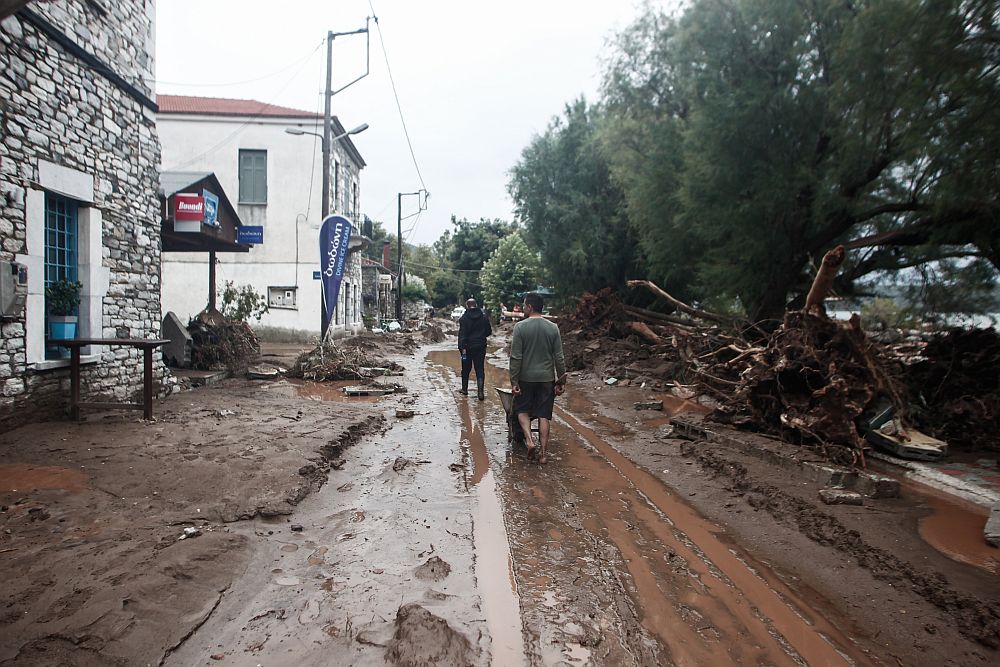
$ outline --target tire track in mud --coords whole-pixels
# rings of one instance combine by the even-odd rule
[[[756,509],[766,511],[777,521],[794,526],[799,532],[818,544],[832,548],[846,555],[870,572],[877,579],[894,584],[905,584],[920,597],[955,618],[955,626],[964,636],[992,649],[1000,648],[1000,605],[988,603],[955,590],[941,573],[923,572],[891,553],[866,543],[859,533],[849,529],[836,518],[785,492],[772,486],[753,481],[745,467],[736,462],[725,460],[692,444],[684,444],[681,448],[682,455],[694,458],[703,467],[732,480],[733,490],[747,497],[749,504]]]

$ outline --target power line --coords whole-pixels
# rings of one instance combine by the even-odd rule
[[[251,116],[231,133],[210,148],[180,164],[171,166],[167,171],[173,171],[180,170],[193,164],[202,158],[213,153],[228,143],[248,126],[262,116],[264,108],[272,105],[291,83],[296,77],[305,65],[307,61],[303,61],[298,71],[292,76],[287,79],[285,83],[272,97],[269,101],[262,106],[260,112]],[[325,39],[324,42],[317,46],[310,56],[314,55],[325,43]]]
[[[301,59],[295,61],[280,69],[265,75],[256,78],[230,82],[196,83],[163,81],[149,77],[144,77],[147,82],[153,84],[160,84],[172,86],[191,87],[225,87],[241,85],[261,81],[276,76],[309,59],[315,53],[315,49]],[[319,46],[322,46],[325,41],[324,39]]]
[[[378,31],[379,40],[383,53],[390,82],[406,140],[412,160],[420,182],[422,189],[427,190],[418,164],[402,111],[401,105],[392,74],[388,56],[380,26],[377,17],[375,20]],[[373,16],[377,16],[373,6],[372,0],[369,0],[370,8]]]

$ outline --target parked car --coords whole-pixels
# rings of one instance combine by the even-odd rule
[[[461,306],[456,306],[452,311],[450,317],[456,321],[460,319],[464,314],[466,309]]]

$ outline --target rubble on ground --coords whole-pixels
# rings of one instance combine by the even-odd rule
[[[242,375],[246,373],[249,366],[260,358],[260,344],[256,335],[246,322],[221,320],[215,324],[196,318],[189,322],[187,329],[192,339],[191,367],[200,370],[226,370],[235,375]]]
[[[788,311],[780,326],[771,333],[745,324],[700,320],[694,316],[665,315],[621,303],[610,288],[582,297],[576,310],[560,321],[568,370],[589,371],[601,378],[615,378],[618,384],[636,384],[688,398],[700,395],[712,398],[718,407],[709,418],[816,448],[830,461],[863,465],[865,426],[875,413],[891,406],[900,420],[957,446],[999,448],[1000,438],[996,415],[1000,414],[1000,336],[993,330],[952,330],[944,333],[902,332],[876,339],[863,332],[858,317],[846,322],[829,319],[821,309]]]
[[[288,377],[317,381],[348,380],[370,381],[377,377],[402,373],[403,367],[398,364],[387,360],[379,354],[381,350],[380,341],[373,340],[371,336],[360,335],[338,341],[328,341],[299,356],[287,373]]]

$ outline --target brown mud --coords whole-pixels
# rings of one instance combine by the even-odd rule
[[[0,563],[10,575],[4,588],[0,665],[133,665],[540,665],[995,665],[1000,588],[988,556],[966,541],[981,516],[906,486],[903,499],[866,500],[863,507],[822,505],[816,487],[742,450],[674,437],[669,419],[674,412],[705,413],[703,406],[639,384],[610,387],[598,376],[577,373],[557,406],[548,465],[534,463],[508,441],[505,415],[493,388],[507,385],[503,353],[490,354],[486,401],[457,394],[458,353],[448,339],[410,355],[408,345],[391,357],[403,365],[406,394],[348,399],[337,384],[232,381],[176,396],[157,407],[158,421],[148,423],[112,416],[31,426],[0,436]],[[662,399],[664,411],[634,409],[634,402]],[[184,527],[202,533],[180,541]]]

